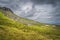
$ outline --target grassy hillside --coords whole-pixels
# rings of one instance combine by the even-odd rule
[[[33,26],[33,23],[31,24],[27,24],[29,25],[25,24],[27,22],[22,23],[21,21],[21,23],[8,17],[3,14],[5,13],[0,10],[0,40],[60,40],[60,29],[59,25],[51,25],[39,24],[37,21],[35,26],[34,24]],[[34,21],[30,21],[26,20],[26,21],[31,22],[32,22]],[[23,20],[25,20],[24,18]]]
[[[40,23],[35,21],[23,18],[16,15],[11,11],[11,9],[5,7],[1,7],[0,10],[1,11],[2,11],[4,15],[14,20],[27,25],[29,24],[36,25],[42,25]],[[44,25],[44,24],[43,23],[43,25]]]

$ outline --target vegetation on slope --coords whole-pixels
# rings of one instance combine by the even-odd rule
[[[0,40],[60,40],[60,27],[59,26],[51,25],[42,25],[44,24],[37,25],[39,24],[35,25],[32,25],[28,24],[28,25],[21,23],[9,18],[6,16],[4,14],[1,10],[0,13]]]

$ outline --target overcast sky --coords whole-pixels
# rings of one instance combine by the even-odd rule
[[[0,0],[0,6],[8,7],[9,8],[13,10],[15,14],[21,17],[27,18],[30,19],[35,20],[39,22],[53,24],[60,24],[60,0]]]

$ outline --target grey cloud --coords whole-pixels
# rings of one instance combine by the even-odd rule
[[[23,5],[30,1],[31,0],[0,0],[0,5],[3,6],[8,7],[14,10],[17,10],[18,9]]]
[[[54,4],[52,3],[60,2],[60,0],[30,0],[33,2],[38,4],[43,3]]]
[[[33,3],[38,4],[53,4],[51,5],[56,6],[58,2],[59,4],[60,2],[60,0],[31,0]]]

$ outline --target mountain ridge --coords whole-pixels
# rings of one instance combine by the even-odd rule
[[[6,16],[16,21],[20,22],[24,24],[25,21],[26,23],[25,22],[26,25],[30,24],[33,25],[31,24],[36,25],[37,23],[40,24],[40,23],[35,21],[23,18],[16,15],[14,13],[12,10],[6,7],[0,7],[0,9],[4,14]],[[5,11],[5,9],[6,9],[6,10]],[[30,21],[32,22],[29,22]],[[42,24],[42,23],[41,22],[41,24]]]

